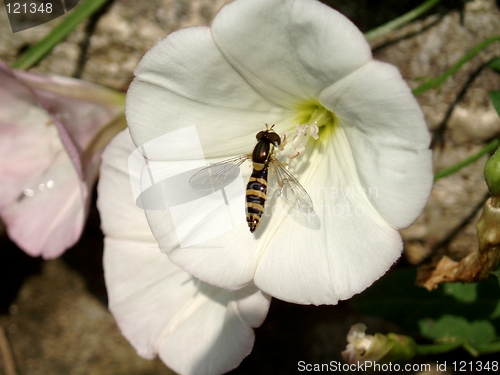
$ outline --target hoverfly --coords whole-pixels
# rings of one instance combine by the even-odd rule
[[[266,123],[266,130],[258,132],[256,136],[257,142],[251,154],[245,154],[213,164],[195,173],[189,181],[190,185],[196,188],[220,188],[235,178],[239,172],[239,166],[247,160],[252,160],[253,170],[246,188],[246,218],[251,234],[257,229],[264,210],[268,184],[269,169],[275,177],[280,189],[280,195],[289,205],[303,212],[309,212],[313,210],[313,203],[308,193],[297,180],[275,156],[274,149],[282,146],[281,138],[273,129],[274,125],[269,128]]]

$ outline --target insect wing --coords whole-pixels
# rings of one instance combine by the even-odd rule
[[[310,212],[314,210],[312,199],[304,188],[294,176],[286,169],[284,165],[277,160],[273,155],[271,158],[271,166],[280,189],[280,195],[288,204],[297,209],[304,212]]]
[[[239,166],[252,156],[245,154],[213,164],[197,172],[190,178],[189,183],[193,188],[208,189],[212,189],[216,190],[226,186],[236,179],[239,174]]]

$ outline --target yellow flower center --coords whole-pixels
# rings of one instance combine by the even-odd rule
[[[297,105],[297,123],[307,125],[316,125],[321,130],[322,127],[329,127],[333,128],[336,123],[336,118],[334,113],[330,111],[323,107],[320,103],[315,100],[311,100]]]

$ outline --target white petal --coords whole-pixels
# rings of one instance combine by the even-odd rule
[[[179,209],[181,218],[173,217],[169,212],[147,211],[147,217],[161,248],[168,256],[170,260],[198,278],[209,283],[223,288],[234,289],[240,288],[248,284],[252,281],[259,259],[259,242],[249,231],[245,220],[244,191],[241,195],[231,198],[230,205],[240,205],[238,210],[231,209],[227,210],[221,196],[222,201],[211,206],[202,201],[194,201],[187,205],[175,208]],[[196,220],[200,215],[205,216],[200,220]],[[186,232],[184,225],[189,225]]]
[[[29,125],[33,128],[54,125],[58,129],[58,134],[81,179],[87,182],[90,187],[94,182],[100,156],[95,154],[101,150],[87,148],[96,135],[114,118],[123,112],[123,94],[112,90],[71,78],[54,76],[45,76],[11,69],[0,61],[0,74],[4,82],[0,92],[2,99],[6,98],[12,105],[6,105],[0,112],[0,122],[8,119],[12,124],[23,126],[17,119],[21,118],[24,123],[25,121],[23,112],[20,117],[15,115],[24,106],[37,107],[45,109],[46,115]],[[48,114],[51,122],[44,121]],[[94,154],[87,154],[88,151],[94,151]],[[28,108],[31,113],[33,108]]]
[[[135,201],[145,207],[148,221],[162,251],[168,254],[170,260],[198,278],[213,285],[229,289],[238,289],[251,282],[260,255],[255,251],[258,241],[250,234],[245,219],[245,187],[251,169],[248,162],[243,168],[246,179],[240,176],[227,186],[218,191],[192,189],[188,181],[199,168],[205,166],[202,149],[194,127],[188,127],[165,135],[149,142],[133,153],[129,160],[130,173],[136,177],[133,188]],[[162,144],[172,146],[164,150],[164,155],[168,157],[170,152],[174,159],[177,152],[187,152],[193,156],[198,155],[199,160],[169,161],[144,161],[139,150],[148,155],[151,147],[160,149]]]
[[[254,341],[254,331],[242,318],[241,314],[261,315],[260,321],[267,313],[269,302],[262,293],[253,285],[245,288],[243,292],[252,295],[253,302],[250,310],[241,312],[238,308],[240,306],[236,297],[237,293],[211,287],[205,284],[205,288],[199,287],[202,292],[198,292],[197,301],[191,301],[192,305],[201,304],[191,316],[179,325],[175,332],[163,341],[160,350],[160,357],[174,369],[180,373],[193,374],[217,374],[224,373],[238,366],[243,358],[250,354]],[[208,295],[199,295],[206,292]]]
[[[193,161],[157,162],[140,163],[140,154],[137,162],[132,164],[138,171],[133,173],[142,179],[138,187],[134,188],[135,195],[147,209],[146,214],[148,221],[161,249],[167,254],[170,260],[198,278],[213,285],[229,289],[238,289],[251,282],[259,257],[259,240],[249,232],[245,217],[245,189],[251,169],[248,162],[241,167],[243,174],[222,189],[213,192],[209,189],[194,189],[189,185],[189,180],[200,165],[193,164]],[[170,134],[158,139],[165,139],[165,143],[172,144],[178,143]],[[187,141],[182,144],[196,154],[200,146],[192,146]],[[188,128],[178,136],[192,140]]]
[[[198,281],[168,261],[167,257],[159,251],[155,242],[138,241],[107,238],[105,244],[104,266],[109,299],[109,306],[124,335],[144,358],[153,358],[158,354],[165,363],[174,370],[182,374],[219,374],[235,368],[251,351],[254,340],[253,327],[260,325],[267,313],[270,299],[252,286],[236,292],[219,289]],[[251,299],[253,303],[245,303],[245,299]]]
[[[2,79],[0,117],[0,184],[2,191],[0,195],[0,213],[6,225],[10,238],[29,255],[47,258],[55,258],[77,241],[82,231],[85,213],[85,199],[88,189],[80,180],[72,163],[65,151],[53,120],[45,110],[40,107],[31,90],[16,79],[15,73],[0,62],[0,75]]]
[[[54,258],[60,255],[66,249],[74,244],[81,235],[85,216],[85,200],[83,196],[87,194],[86,186],[80,182],[72,163],[62,148],[54,157],[48,167],[17,185],[18,189],[18,196],[9,203],[2,211],[2,216],[7,226],[9,237],[29,254],[33,256],[42,256],[47,259]]]
[[[7,116],[4,112],[0,110],[0,128],[1,132],[0,141],[0,182],[2,189],[0,196],[0,209],[10,204],[18,198],[28,180],[48,168],[54,157],[63,147],[59,139],[57,131],[50,118],[45,111],[37,107],[25,105],[12,105],[2,94],[1,98],[11,110]],[[13,117],[17,117],[14,122]]]
[[[106,110],[115,114],[123,108],[123,93],[85,81],[68,77],[47,74],[45,75],[35,74],[27,71],[19,70],[13,70],[12,73],[21,81],[31,88],[37,91],[37,94],[45,92],[53,95],[58,99],[63,99],[65,103],[70,111],[80,111],[81,116],[84,110],[87,114],[87,118],[78,118],[73,120],[82,127],[82,122],[94,121],[99,123],[106,122],[106,119],[99,119],[99,115],[103,116]],[[80,133],[90,129],[75,129],[83,139],[76,140],[85,144],[85,134]],[[79,108],[76,107],[80,103]]]
[[[145,55],[136,70],[136,78],[131,85],[127,97],[127,119],[129,123],[132,138],[138,146],[172,131],[195,125],[198,129],[199,137],[206,155],[234,155],[248,151],[254,135],[263,128],[265,123],[275,123],[288,111],[267,100],[255,92],[224,58],[214,43],[208,28],[196,27],[175,32],[159,43]],[[151,151],[148,157],[153,160],[165,160],[162,156],[162,149]],[[186,160],[191,156],[180,153],[177,160]],[[163,150],[170,146],[164,145]]]
[[[307,0],[255,0],[251,1],[236,1],[223,7],[213,22],[212,31],[215,42],[229,61],[257,91],[272,100],[285,105],[294,105],[299,100],[315,98],[323,88],[352,72],[371,59],[371,50],[363,35],[352,22],[335,10],[317,1]]]
[[[364,290],[385,273],[398,258],[402,249],[402,241],[398,232],[389,226],[370,203],[357,176],[356,169],[347,138],[343,129],[338,127],[331,137],[320,133],[320,139],[313,150],[307,150],[312,154],[309,160],[309,166],[300,176],[301,181],[313,199],[315,210],[310,216],[292,209],[287,216],[285,210],[275,209],[273,213],[273,221],[266,230],[270,232],[266,249],[259,262],[254,281],[259,288],[275,297],[291,302],[305,304],[334,304]]]
[[[127,172],[129,157],[135,148],[127,132],[122,132],[110,144],[104,153],[98,190],[99,194],[98,205],[101,214],[103,229],[106,234],[104,264],[110,307],[123,333],[142,357],[151,358],[158,354],[169,367],[182,374],[218,374],[235,368],[252,349],[254,338],[253,327],[260,325],[267,314],[270,298],[252,286],[236,291],[222,290],[199,281],[170,262],[166,256],[159,251],[158,246],[149,228],[142,209],[136,206]]]
[[[101,227],[106,236],[114,238],[151,241],[152,235],[143,210],[136,206],[131,189],[131,180],[129,177],[129,170],[128,159],[130,155],[135,149],[129,134],[128,130],[124,130],[112,140],[103,153],[98,186],[98,199],[97,203],[101,218]]]
[[[10,237],[30,255],[53,259],[77,241],[81,233],[88,206],[91,189],[96,177],[100,155],[85,148],[101,128],[124,108],[119,103],[122,94],[77,80],[60,77],[48,77],[10,69],[0,61],[0,103],[0,184],[2,191],[0,195],[0,213],[7,226]]]
[[[365,189],[370,192],[369,199],[378,211],[391,226],[399,228],[408,226],[419,216],[428,198],[433,181],[431,152],[428,148],[430,139],[421,109],[404,81],[395,67],[381,62],[372,61],[347,77],[324,90],[320,97],[320,102],[328,109],[334,112],[347,135],[360,179]]]

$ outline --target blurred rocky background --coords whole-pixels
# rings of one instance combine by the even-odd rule
[[[94,204],[82,239],[60,259],[47,261],[28,257],[6,237],[4,228],[0,224],[0,348],[3,362],[10,355],[18,375],[69,374],[73,375],[156,374],[172,374],[159,360],[147,361],[140,358],[121,335],[106,307],[106,296],[101,261],[103,248],[98,215]],[[152,0],[146,1],[112,0],[107,7],[79,27],[33,70],[76,77],[125,91],[133,77],[133,70],[146,51],[168,34],[180,28],[209,24],[225,0]],[[480,41],[500,33],[500,17],[499,0],[447,0],[420,19],[372,43],[375,58],[395,64],[412,87],[418,86],[422,79],[440,75]],[[274,300],[268,317],[262,327],[256,330],[256,343],[252,353],[233,374],[296,374],[298,361],[321,363],[338,360],[346,344],[345,338],[351,325],[361,320],[369,326],[370,333],[398,329],[386,322],[356,315],[345,302],[335,306],[297,306]],[[418,97],[433,135],[435,170],[450,166],[481,149],[486,142],[500,135],[500,120],[489,100],[488,91],[500,89],[500,75],[483,67],[493,56],[500,56],[500,44],[494,44],[482,52],[442,85]],[[445,253],[458,259],[477,247],[475,225],[488,191],[482,176],[485,157],[455,174],[437,182],[425,211],[414,225],[404,231],[405,255],[398,268],[427,261],[436,253]],[[346,15],[365,32],[406,12],[422,2],[407,0],[333,0],[324,2]],[[2,1],[0,4],[0,58],[10,64],[28,47],[38,41],[58,23],[58,19],[38,27],[12,34]],[[461,361],[471,358],[464,352],[458,354]],[[9,375],[0,364],[0,374]]]

